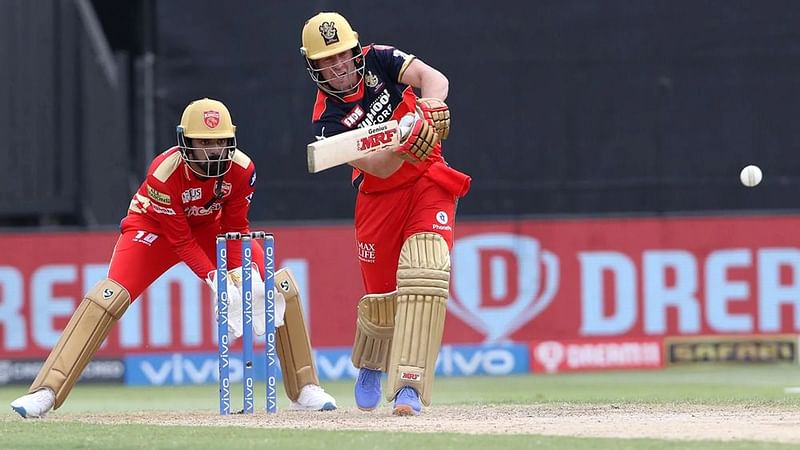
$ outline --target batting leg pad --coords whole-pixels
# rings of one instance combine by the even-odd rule
[[[301,389],[308,384],[320,385],[313,359],[311,346],[303,315],[299,290],[296,282],[288,268],[283,268],[275,272],[275,286],[284,296],[286,303],[286,309],[284,317],[284,325],[277,329],[277,351],[280,362],[285,391],[289,399],[297,401]]]
[[[65,329],[29,389],[31,393],[45,387],[52,389],[56,397],[54,409],[59,408],[66,398],[89,362],[93,357],[115,322],[120,319],[130,304],[130,296],[126,289],[111,279],[106,278],[97,283],[84,298],[72,316]]]
[[[358,317],[354,344],[352,354],[352,362],[355,367],[386,371],[388,368],[389,356],[394,329],[396,306],[396,291],[390,293],[365,295],[359,302],[357,313]]]
[[[450,255],[446,241],[437,233],[419,233],[409,237],[402,247],[399,260],[397,279],[398,286],[397,307],[388,374],[387,400],[392,400],[402,387],[409,386],[416,389],[423,404],[429,406],[434,377],[435,365],[442,339],[446,310],[446,304],[449,294]]]

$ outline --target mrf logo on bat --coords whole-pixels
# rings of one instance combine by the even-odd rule
[[[358,142],[358,150],[360,151],[367,152],[375,149],[385,144],[391,144],[395,135],[397,132],[397,128],[389,128],[387,124],[369,129],[370,135],[363,138]]]

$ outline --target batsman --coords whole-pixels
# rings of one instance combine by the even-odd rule
[[[110,261],[108,275],[86,294],[26,394],[11,402],[11,408],[24,418],[39,417],[61,406],[115,323],[121,318],[132,301],[173,265],[183,262],[215,291],[215,237],[222,232],[249,233],[248,211],[255,189],[256,175],[254,163],[237,145],[234,125],[228,108],[220,101],[204,98],[190,103],[185,109],[177,129],[177,145],[155,157],[144,180],[132,198]],[[314,410],[336,409],[335,400],[320,387],[311,352],[310,342],[303,318],[297,285],[287,268],[275,272],[277,345],[285,388],[293,409]],[[227,248],[230,268],[228,288],[230,338],[242,336],[241,295],[241,245],[232,245]],[[254,331],[261,336],[265,333],[265,289],[261,274],[253,270]],[[253,245],[253,259],[257,267],[263,267],[263,248]]]
[[[357,192],[355,212],[356,249],[366,293],[357,304],[357,319],[352,359],[359,372],[355,387],[356,404],[361,410],[374,410],[380,404],[382,371],[388,373],[386,400],[393,401],[394,415],[417,415],[421,410],[421,403],[430,406],[435,366],[442,339],[449,288],[450,257],[457,200],[468,192],[471,178],[449,166],[442,156],[442,141],[448,138],[450,127],[450,112],[446,102],[450,82],[444,75],[415,56],[390,46],[373,44],[362,47],[357,34],[343,16],[334,12],[324,12],[311,17],[303,26],[301,52],[307,62],[307,70],[318,89],[312,115],[312,129],[317,139],[323,139],[358,128],[392,120],[410,124],[398,147],[389,151],[375,152],[349,163],[353,167],[351,181]]]

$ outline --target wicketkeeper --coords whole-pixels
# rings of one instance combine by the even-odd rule
[[[146,178],[132,199],[110,262],[108,277],[102,280],[84,297],[27,393],[10,404],[23,417],[41,417],[49,411],[60,407],[116,321],[121,318],[131,302],[168,269],[181,261],[187,264],[196,275],[215,289],[215,237],[222,232],[249,233],[248,214],[256,180],[255,166],[249,157],[237,148],[235,129],[228,108],[218,101],[206,98],[190,103],[185,109],[177,129],[177,145],[158,155],[150,165]],[[292,408],[310,410],[331,410],[336,408],[336,401],[320,387],[302,312],[297,285],[287,268],[275,273],[277,311],[286,311],[276,317],[278,350],[286,394],[292,401]],[[229,283],[230,322],[232,338],[242,335],[240,284],[235,281],[241,279],[241,245],[227,247],[233,283]],[[261,336],[265,333],[264,284],[259,273],[254,269],[254,331]],[[263,268],[263,247],[253,245],[253,261]]]

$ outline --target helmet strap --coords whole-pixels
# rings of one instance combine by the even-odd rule
[[[224,193],[222,189],[223,181],[223,177],[219,176],[216,181],[214,191],[214,195],[203,207],[203,209],[207,209],[211,207],[216,201],[223,197]]]

